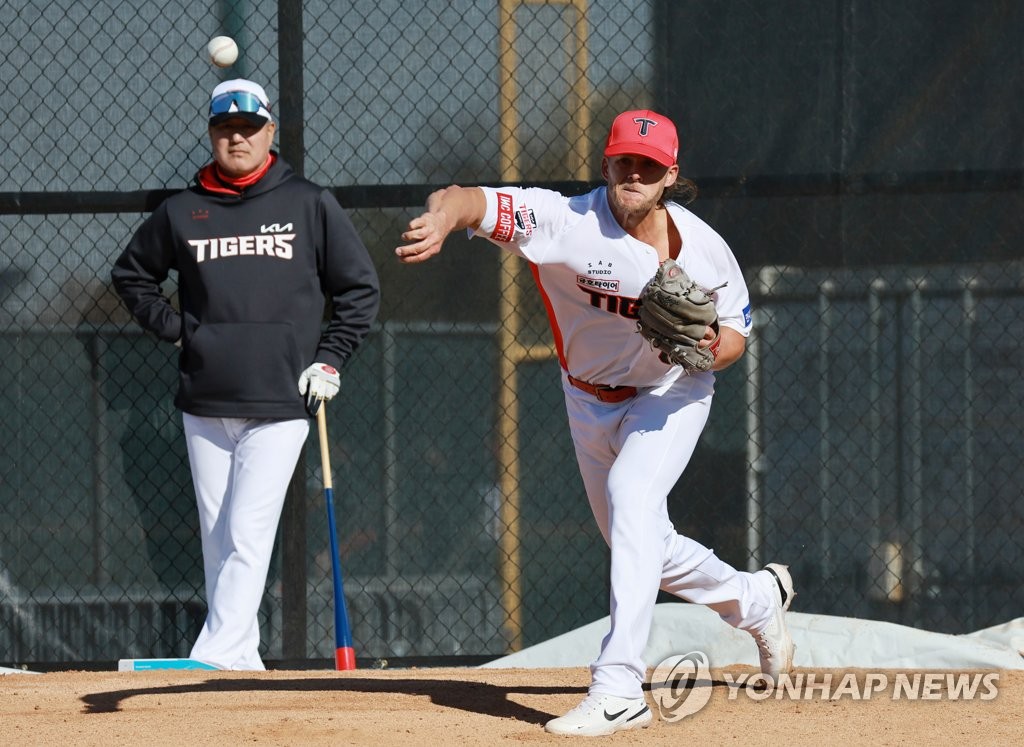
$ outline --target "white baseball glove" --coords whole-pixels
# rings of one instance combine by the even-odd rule
[[[311,416],[315,416],[319,409],[321,402],[330,400],[336,395],[340,387],[340,375],[334,367],[324,363],[316,362],[302,372],[298,380],[298,388],[300,395],[304,395],[306,399],[306,408]]]

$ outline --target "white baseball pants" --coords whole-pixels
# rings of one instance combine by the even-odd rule
[[[191,652],[191,657],[226,670],[265,670],[259,651],[260,639],[258,612],[262,600],[286,490],[309,430],[309,420],[272,420],[201,417],[183,413],[184,430],[199,513],[208,615]]]
[[[571,434],[592,513],[611,552],[610,591],[611,627],[592,666],[591,693],[633,698],[641,697],[646,668],[642,656],[647,643],[659,588],[691,602],[705,605],[716,611],[726,623],[744,630],[762,630],[768,623],[774,607],[770,577],[765,571],[754,574],[737,571],[701,544],[676,532],[667,513],[667,496],[688,463],[707,420],[713,393],[713,377],[709,375],[682,376],[673,384],[641,391],[636,397],[617,404],[603,403],[563,381]]]

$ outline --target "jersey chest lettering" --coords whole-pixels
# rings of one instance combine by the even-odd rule
[[[293,244],[296,234],[281,234],[271,234],[225,237],[206,239],[193,239],[188,241],[189,246],[194,250],[196,263],[214,260],[242,256],[266,256],[286,260],[293,259]]]
[[[590,306],[600,309],[612,314],[616,314],[625,318],[635,320],[639,318],[638,309],[638,299],[615,295],[611,293],[603,292],[593,287],[578,285],[576,286],[588,296]]]

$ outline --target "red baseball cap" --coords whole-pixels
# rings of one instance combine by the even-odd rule
[[[605,157],[628,154],[646,156],[667,167],[676,164],[679,144],[676,127],[670,119],[650,110],[632,110],[620,114],[613,121],[604,152]]]

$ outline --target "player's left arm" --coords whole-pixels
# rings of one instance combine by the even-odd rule
[[[712,367],[712,371],[723,371],[741,358],[745,351],[747,338],[752,328],[751,308],[749,294],[742,271],[734,255],[726,242],[719,237],[721,244],[720,250],[715,258],[716,274],[713,285],[720,286],[716,291],[716,306],[719,317],[719,325],[720,337],[715,362]],[[713,338],[714,334],[710,327],[705,339],[709,337]]]
[[[318,260],[318,270],[322,289],[331,302],[331,315],[321,337],[315,360],[340,369],[367,335],[378,313],[380,304],[380,281],[370,255],[347,213],[326,189],[320,195],[323,220],[323,243]]]
[[[720,329],[720,338],[716,358],[711,370],[720,371],[725,369],[740,359],[745,351],[746,338],[738,331],[730,327],[722,325]],[[700,343],[702,347],[707,347],[714,335],[713,331],[709,326],[710,338],[706,336],[704,340]]]

